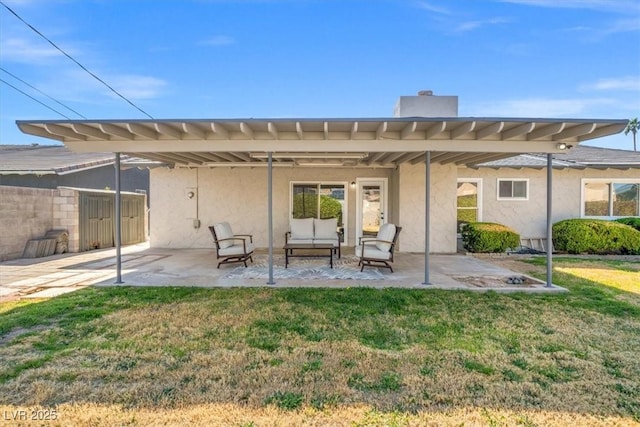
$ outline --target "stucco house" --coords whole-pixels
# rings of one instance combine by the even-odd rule
[[[177,248],[212,248],[212,238],[205,226],[221,221],[229,221],[237,232],[253,234],[256,247],[282,248],[290,219],[299,216],[319,216],[323,199],[335,199],[342,207],[339,227],[344,228],[344,245],[353,247],[360,236],[374,232],[381,223],[390,222],[403,226],[398,252],[453,253],[457,250],[457,218],[460,180],[481,180],[482,206],[480,216],[513,225],[523,235],[539,235],[544,232],[545,211],[538,202],[548,194],[561,205],[568,196],[563,176],[580,181],[579,173],[591,169],[569,168],[551,172],[545,180],[543,170],[534,168],[493,168],[491,163],[523,154],[542,155],[550,165],[551,158],[569,152],[581,143],[621,132],[628,120],[458,117],[458,98],[454,96],[435,96],[428,90],[414,96],[401,96],[391,118],[306,118],[150,120],[109,120],[17,121],[19,128],[25,133],[61,141],[72,151],[122,153],[155,161],[162,166],[151,169],[150,184],[152,218],[149,243],[154,247]],[[553,213],[554,217],[579,216],[580,185],[571,193],[576,202]],[[638,178],[638,169],[626,169],[611,173],[594,169],[593,178]],[[315,212],[301,212],[296,200],[301,197],[314,200]],[[522,183],[514,178],[525,179],[527,207],[520,200]],[[561,186],[551,182],[554,174],[561,176]],[[496,184],[500,189],[499,197],[493,197]],[[510,215],[519,217],[516,223]]]
[[[553,156],[554,177],[552,222],[570,218],[587,218],[610,219],[640,215],[640,152],[580,145]],[[546,157],[536,154],[525,154],[475,165],[463,166],[458,169],[458,218],[464,220],[477,220],[505,224],[518,231],[524,239],[544,237],[546,224]]]

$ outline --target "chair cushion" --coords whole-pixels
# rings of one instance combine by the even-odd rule
[[[331,218],[327,219],[314,219],[314,227],[315,239],[337,239],[337,218]]]
[[[218,240],[226,239],[234,237],[230,224],[227,222],[220,222],[222,223],[215,224],[214,227]],[[234,241],[228,240],[229,241],[224,241],[217,243],[220,249],[228,248],[234,244]]]
[[[390,251],[383,251],[378,249],[376,245],[370,245],[364,244],[364,257],[362,251],[362,245],[356,247],[355,250],[356,256],[359,258],[373,259],[378,260],[382,260],[386,261],[390,259],[391,255]]]
[[[225,248],[218,251],[220,256],[243,255],[249,254],[254,251],[254,247],[252,243],[250,243],[248,239],[245,240],[246,244],[244,248],[242,244],[239,240],[235,245],[233,245]],[[243,250],[246,246],[246,252]]]
[[[396,227],[394,224],[389,223],[383,224],[380,228],[376,238],[380,240],[393,241],[394,235],[395,237]],[[389,252],[391,248],[391,244],[389,243],[376,242],[376,246],[379,250]]]
[[[311,239],[295,239],[289,238],[287,242],[287,243],[294,244],[313,244],[315,240]]]
[[[304,219],[291,219],[290,224],[291,239],[297,240],[300,239],[314,239],[314,230],[313,226],[314,220],[313,218],[306,218]]]

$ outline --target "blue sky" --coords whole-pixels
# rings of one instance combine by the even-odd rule
[[[431,90],[437,95],[459,95],[459,116],[624,119],[640,116],[640,0],[182,0],[2,0],[5,4],[86,67],[155,118],[390,117],[398,95],[414,95],[420,90]],[[10,73],[90,119],[143,119],[145,115],[115,95],[55,49],[0,4],[0,67],[0,78],[73,119],[81,118],[13,77]],[[45,140],[20,133],[14,122],[20,119],[65,119],[0,81],[0,144],[49,143]],[[622,134],[589,143],[605,147],[632,149],[632,137]]]

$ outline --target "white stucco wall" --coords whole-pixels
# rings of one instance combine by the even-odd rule
[[[482,220],[486,222],[497,222],[508,226],[516,230],[523,238],[534,237],[544,237],[546,233],[546,169],[541,170],[528,168],[516,169],[509,168],[495,169],[488,168],[472,169],[463,167],[458,170],[458,178],[482,178]],[[564,219],[580,217],[581,207],[581,181],[585,178],[610,179],[608,178],[640,179],[640,170],[626,170],[608,169],[604,170],[586,169],[580,169],[554,169],[553,176],[552,221],[556,222]],[[497,178],[507,178],[529,179],[529,199],[525,201],[510,201],[497,199]]]
[[[430,252],[437,253],[456,253],[456,196],[457,168],[452,165],[431,164],[431,189],[430,206],[431,210],[430,233]],[[400,237],[399,251],[404,252],[424,252],[425,242],[425,164],[415,165],[401,164],[399,174],[399,224],[403,227]]]
[[[178,168],[174,169],[158,168],[151,171],[150,186],[150,199],[151,219],[150,244],[154,247],[179,248],[213,248],[213,242],[208,226],[220,221],[228,221],[236,234],[253,234],[255,246],[263,248],[268,246],[267,214],[267,169],[263,167],[253,168],[244,167],[238,168],[219,167],[215,168]],[[289,227],[290,182],[343,182],[347,184],[359,177],[384,177],[392,179],[393,171],[388,169],[315,168],[273,168],[274,247],[284,246],[284,235]],[[348,208],[347,228],[348,246],[354,246],[356,213],[355,190],[347,185],[346,201]],[[202,222],[200,228],[194,228],[192,221],[197,218]],[[188,191],[194,191],[197,195],[190,200],[187,196]],[[390,212],[391,218],[396,218],[398,213]]]

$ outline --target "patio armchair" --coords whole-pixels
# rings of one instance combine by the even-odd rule
[[[355,250],[356,256],[360,259],[361,271],[367,266],[381,267],[388,268],[393,272],[391,264],[394,260],[394,252],[398,236],[402,228],[393,224],[388,223],[381,226],[375,238],[367,237],[361,237],[358,245]]]
[[[220,268],[220,265],[225,264],[241,262],[247,267],[247,260],[253,262],[252,255],[255,248],[253,244],[252,235],[244,234],[234,234],[228,222],[221,222],[208,227],[213,236],[216,248],[216,254],[219,261],[217,268]]]

